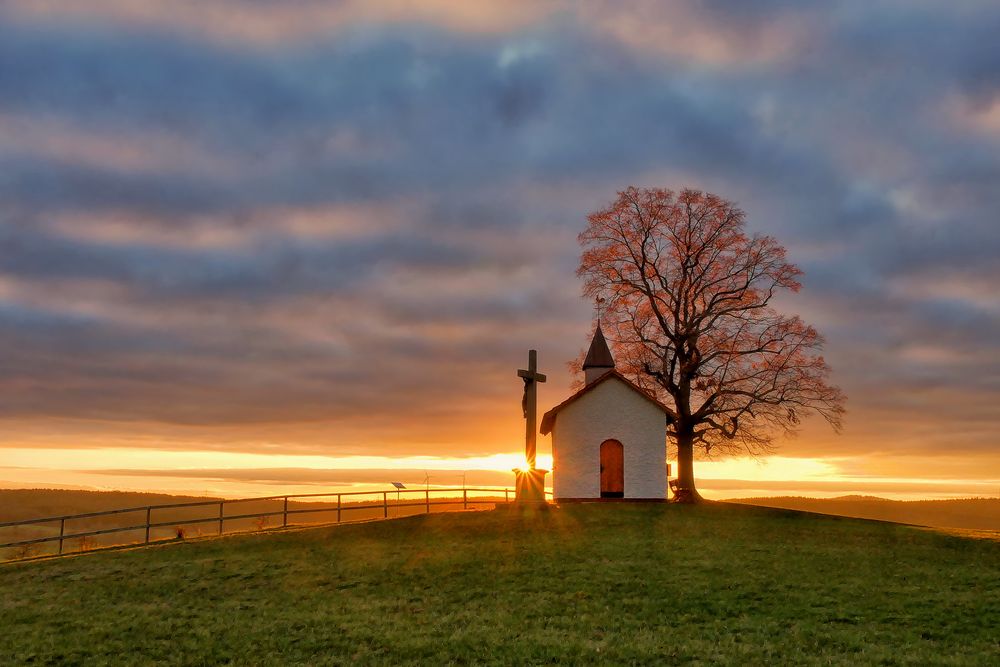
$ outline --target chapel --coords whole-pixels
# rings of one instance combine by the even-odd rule
[[[552,437],[552,487],[555,501],[612,500],[610,499],[661,501],[667,500],[666,423],[667,408],[616,370],[615,363],[599,323],[584,362],[585,386],[544,414],[539,431]]]

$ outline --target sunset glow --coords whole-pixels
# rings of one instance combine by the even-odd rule
[[[271,495],[277,492],[306,493],[323,491],[384,489],[390,481],[402,481],[412,488],[424,486],[513,487],[512,468],[527,469],[522,453],[514,452],[467,458],[420,456],[403,457],[294,455],[143,449],[52,449],[41,455],[36,449],[6,448],[0,472],[0,486],[11,488],[48,487],[159,492],[240,497]],[[731,459],[699,462],[702,492],[710,498],[792,495],[831,497],[848,494],[875,495],[895,499],[1000,496],[1000,479],[978,479],[899,477],[846,474],[840,459],[803,459],[775,456],[758,459]],[[552,470],[552,458],[548,452],[538,452],[537,467]]]
[[[695,471],[705,497],[871,494],[898,499],[1000,495],[1000,224],[1000,99],[994,43],[1000,10],[984,2],[962,8],[890,2],[887,12],[862,3],[748,6],[730,14],[710,2],[644,3],[641,12],[608,2],[152,2],[11,0],[0,10],[0,486],[143,490],[234,496],[324,488],[383,488],[386,484],[514,486],[511,469],[525,467],[519,367],[528,349],[537,349],[542,413],[568,396],[575,378],[567,366],[587,344],[595,314],[576,273],[586,219],[629,184],[717,191],[745,210],[748,233],[773,236],[803,273],[801,292],[781,296],[779,307],[817,329],[832,381],[849,397],[841,435],[808,418],[798,434],[778,437],[773,455],[696,460]],[[551,442],[540,436],[537,468],[552,469]]]

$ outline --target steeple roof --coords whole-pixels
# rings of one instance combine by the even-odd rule
[[[616,366],[599,323],[582,367],[585,370],[589,368],[605,368],[612,369]]]

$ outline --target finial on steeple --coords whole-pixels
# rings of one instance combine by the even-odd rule
[[[604,298],[598,295],[595,299],[596,319],[598,328],[600,328],[601,322],[602,311],[602,307],[605,302]]]

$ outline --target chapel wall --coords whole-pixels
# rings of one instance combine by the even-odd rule
[[[662,411],[618,379],[609,378],[560,411],[553,426],[553,490],[556,498],[600,498],[600,444],[607,439],[620,440],[624,449],[625,498],[666,499],[666,482],[665,419]]]

